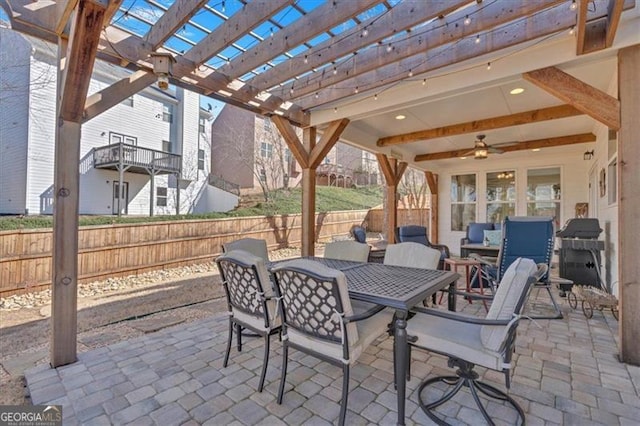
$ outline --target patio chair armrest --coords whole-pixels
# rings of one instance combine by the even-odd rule
[[[364,312],[357,314],[349,316],[345,316],[344,319],[345,324],[350,322],[354,322],[363,320],[369,318],[385,309],[385,306],[381,305],[374,305],[369,309]]]
[[[469,244],[470,241],[468,237],[464,237],[460,239],[460,243],[461,247],[463,245]]]
[[[450,252],[448,246],[440,244],[430,244],[430,247],[440,251],[443,255],[444,253],[445,258],[450,258]]]
[[[511,319],[507,320],[494,320],[475,317],[453,312],[441,310],[418,307],[415,307],[412,311],[443,318],[464,323],[468,323],[482,325],[507,326],[511,321]]]
[[[480,255],[476,253],[469,253],[469,258],[476,260],[482,264],[484,265],[491,266],[497,266],[497,258],[489,257],[485,257]]]

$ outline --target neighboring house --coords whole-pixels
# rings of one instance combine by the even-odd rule
[[[114,214],[145,215],[231,210],[237,203],[237,197],[209,185],[211,145],[210,126],[211,114],[200,107],[199,95],[179,88],[163,91],[153,86],[141,91],[83,125],[79,165],[80,171],[80,189],[79,214]],[[56,88],[56,47],[39,40],[26,37],[7,28],[0,29],[0,214],[52,214],[53,200]],[[127,71],[97,60],[88,93],[95,93],[127,75]]]
[[[300,181],[302,169],[295,159],[275,126],[269,119],[230,105],[225,105],[213,123],[211,132],[213,136],[212,149],[212,168],[214,175],[224,180],[237,184],[243,193],[266,192],[277,188],[297,186]],[[327,155],[316,171],[317,185],[345,186],[378,184],[378,165],[374,155],[343,143],[338,142]],[[300,139],[302,135],[301,129],[297,129]]]

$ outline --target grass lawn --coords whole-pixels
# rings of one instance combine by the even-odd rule
[[[259,201],[254,205],[241,208],[225,213],[213,213],[186,215],[146,216],[80,216],[80,226],[101,225],[116,223],[136,223],[196,219],[208,219],[249,216],[266,216],[284,214],[293,214],[301,212],[301,188],[294,188],[289,190],[279,190],[272,193],[269,201]],[[316,212],[320,212],[367,209],[382,203],[383,192],[381,187],[345,188],[318,186],[316,190]],[[52,216],[8,216],[0,217],[0,230],[30,229],[39,228],[51,228],[53,223]]]

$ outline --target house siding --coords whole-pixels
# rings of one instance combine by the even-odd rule
[[[5,29],[0,28],[0,213],[9,214],[24,214],[28,213],[26,204],[28,128],[19,124],[28,121],[29,113],[29,99],[28,94],[30,65],[30,46],[24,39]]]

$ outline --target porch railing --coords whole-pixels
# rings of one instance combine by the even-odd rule
[[[209,176],[209,184],[213,186],[240,197],[240,185],[227,181],[221,177],[211,174]]]
[[[121,143],[117,143],[93,149],[93,153],[94,167],[114,166],[120,164],[127,166],[139,167],[147,169],[150,171],[170,173],[179,173],[181,170],[181,156],[177,154]]]

